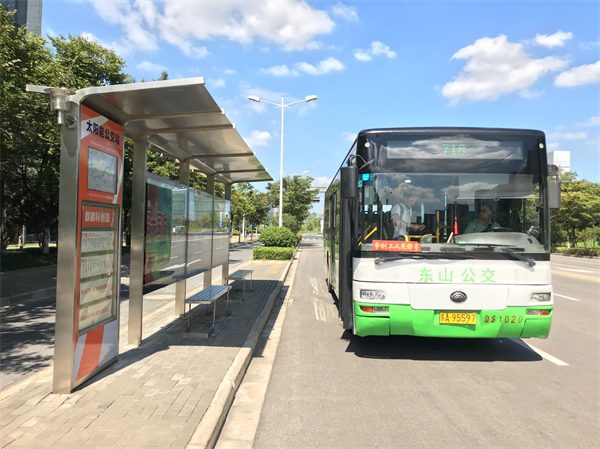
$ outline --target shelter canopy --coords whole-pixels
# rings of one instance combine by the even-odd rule
[[[170,80],[82,89],[77,92],[83,104],[97,112],[107,116],[124,125],[126,135],[134,139],[144,138],[152,148],[160,153],[177,159],[181,162],[190,161],[190,167],[207,175],[215,175],[215,180],[227,184],[242,182],[273,181],[273,179],[259,161],[235,128],[225,115],[225,110],[220,108],[205,87],[203,77],[186,79]]]

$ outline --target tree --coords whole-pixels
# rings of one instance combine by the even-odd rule
[[[552,211],[551,221],[553,240],[557,241],[556,236],[565,235],[573,245],[576,245],[580,235],[587,229],[600,225],[600,184],[577,179],[577,174],[573,172],[561,175],[561,209]]]
[[[269,203],[269,198],[267,194],[262,192],[257,193],[255,189],[251,195],[251,199],[253,206],[253,211],[247,216],[247,220],[253,225],[258,226],[268,223],[269,213],[270,208]]]
[[[289,214],[294,217],[297,224],[301,225],[309,215],[309,211],[313,200],[318,194],[318,189],[312,188],[313,177],[308,177],[304,178],[298,175],[294,175],[296,176],[283,178],[283,218],[285,218],[285,214]],[[271,208],[279,207],[279,182],[276,182],[267,184],[267,191],[269,196]]]
[[[249,198],[242,184],[234,186],[232,190],[231,201],[231,213],[233,226],[242,231],[242,226],[245,216],[249,216],[254,212],[254,208],[252,202]]]
[[[58,224],[58,205],[60,154],[60,129],[56,122],[55,114],[48,106],[48,98],[25,92],[26,84],[57,86],[73,89],[110,84],[119,84],[128,82],[132,79],[122,71],[126,63],[112,51],[82,37],[62,36],[50,38],[50,46],[44,38],[26,34],[26,27],[16,30],[10,14],[0,5],[0,33],[2,44],[0,48],[0,82],[2,114],[0,125],[2,145],[1,180],[2,214],[2,243],[7,244],[16,235],[17,229],[26,224],[30,232],[37,233],[42,236],[42,246],[46,254],[51,232],[55,232]]]

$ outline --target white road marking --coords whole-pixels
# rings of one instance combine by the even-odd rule
[[[173,265],[165,268],[164,270],[175,269],[185,266],[185,263],[177,265]]]
[[[569,366],[569,364],[543,351],[527,343],[526,343],[519,339],[513,338],[508,339],[514,342],[525,348],[530,350],[538,354],[543,358],[559,366]]]
[[[579,299],[567,296],[554,293],[554,296],[556,296],[564,298],[575,301],[579,301]]]
[[[590,273],[594,273],[594,271],[592,270],[581,269],[565,268],[562,266],[558,266],[557,269],[573,272]]]

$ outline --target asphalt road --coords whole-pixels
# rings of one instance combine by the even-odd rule
[[[40,369],[50,366],[54,353],[54,331],[56,298],[54,296],[41,300],[33,300],[0,308],[0,390]],[[146,314],[168,302],[174,301],[175,291],[175,283],[144,295],[143,313]],[[121,265],[121,282],[120,320],[121,325],[128,322],[129,304],[128,300],[129,284],[129,265]],[[230,264],[230,272],[235,271],[236,267],[252,258],[253,245],[230,248],[229,258]],[[186,287],[188,291],[203,285],[203,274],[188,279]],[[213,269],[213,278],[220,276],[221,268]]]
[[[254,442],[254,448],[446,447],[599,447],[599,334],[600,269],[599,260],[560,256],[552,257],[555,312],[549,339],[515,339],[471,340],[401,337],[354,337],[342,329],[332,297],[327,293],[322,258],[322,239],[306,238],[291,295],[293,302],[288,308]]]

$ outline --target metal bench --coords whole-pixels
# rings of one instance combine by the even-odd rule
[[[209,332],[200,336],[208,338],[212,333],[214,331],[216,315],[216,301],[225,294],[227,294],[227,312],[228,314],[229,292],[232,287],[229,285],[218,286],[220,285],[213,285],[215,286],[210,286],[195,294],[186,299],[184,303],[189,305],[189,317],[188,326],[185,332],[188,332],[191,327],[192,304],[213,304],[213,317],[212,326]]]
[[[238,270],[233,273],[229,275],[224,278],[228,281],[231,280],[235,281],[236,280],[242,280],[244,281],[242,302],[244,301],[246,288],[245,289],[247,275],[248,276],[249,274],[251,278],[250,291],[254,290],[253,289],[253,287],[252,278],[253,270]]]

